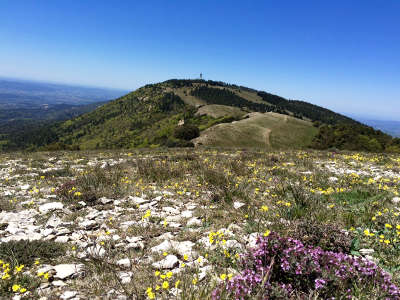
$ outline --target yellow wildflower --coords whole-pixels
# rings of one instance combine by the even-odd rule
[[[264,237],[268,237],[270,235],[271,231],[270,230],[266,230],[264,234],[263,233]]]
[[[21,286],[17,284],[14,284],[12,287],[13,292],[18,292],[16,291],[20,290]]]

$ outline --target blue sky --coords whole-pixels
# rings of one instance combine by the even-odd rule
[[[373,1],[365,0],[306,1],[224,1],[220,0],[182,1],[102,1],[18,0],[12,1],[0,0],[0,76],[12,77],[126,89],[133,90],[145,84],[173,78],[195,78],[201,71],[205,78],[239,84],[274,93],[292,99],[300,99],[324,106],[340,112],[386,119],[400,120],[400,0]]]

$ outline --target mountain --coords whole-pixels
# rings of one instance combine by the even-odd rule
[[[218,147],[299,148],[313,147],[321,149],[332,148],[356,148],[366,144],[376,146],[375,141],[382,150],[391,142],[391,138],[350,118],[321,107],[300,100],[288,100],[279,96],[245,87],[217,81],[171,79],[160,83],[147,85],[123,96],[98,107],[92,111],[66,121],[32,130],[2,141],[3,149],[23,148],[47,150],[64,149],[93,149],[116,148],[204,146]],[[345,130],[337,130],[343,128],[357,128],[357,139]],[[384,138],[375,138],[376,134]],[[339,132],[346,132],[345,137]],[[337,134],[341,139],[335,139]],[[358,140],[358,135],[364,136]]]

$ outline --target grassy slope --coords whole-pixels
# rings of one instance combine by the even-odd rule
[[[224,116],[241,117],[247,113],[245,112],[239,108],[235,107],[228,106],[222,105],[213,104],[211,105],[206,105],[199,108],[196,114],[197,115],[206,115],[210,116],[214,118],[219,118]]]
[[[257,103],[265,103],[260,96],[258,96],[256,92],[252,92],[243,90],[241,90],[230,88],[229,90],[233,91],[235,93],[239,96],[249,101]]]
[[[249,118],[228,124],[220,124],[210,128],[202,132],[200,137],[194,140],[195,143],[215,147],[241,147],[272,148],[294,147],[295,148],[308,146],[317,132],[317,129],[313,127],[311,123],[288,116],[274,113],[251,113]]]
[[[181,98],[186,104],[194,106],[198,106],[207,104],[205,101],[191,95],[190,94],[190,88],[186,88],[185,86],[185,88],[181,88],[175,89],[173,90],[175,94]]]

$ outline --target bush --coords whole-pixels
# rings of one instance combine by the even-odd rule
[[[323,250],[319,247],[305,246],[301,241],[290,238],[283,238],[274,233],[272,233],[266,237],[258,238],[257,247],[242,257],[242,272],[231,280],[227,280],[218,288],[213,291],[213,299],[229,298],[242,299],[276,299],[301,298],[308,299],[313,295],[323,299],[341,299],[345,298],[353,299],[356,293],[362,292],[374,299],[399,299],[400,291],[396,285],[392,283],[391,275],[372,262],[361,257],[356,257],[342,253]]]
[[[192,142],[183,140],[176,140],[168,139],[165,144],[168,148],[173,148],[194,147],[194,144]]]
[[[123,189],[124,187],[121,180],[126,175],[124,169],[119,164],[114,166],[107,166],[103,168],[99,166],[94,167],[89,171],[84,173],[75,180],[67,182],[62,185],[57,189],[56,193],[63,201],[75,203],[83,200],[87,205],[96,205],[98,204],[97,200],[102,197],[105,197],[114,199],[123,195]]]
[[[302,220],[296,224],[295,229],[294,236],[299,237],[305,244],[310,246],[317,245],[326,251],[342,252],[348,254],[350,254],[353,239],[351,235],[346,233],[332,224],[319,224],[314,221],[316,220],[305,219],[307,220]]]
[[[1,259],[10,263],[12,268],[17,265],[21,265],[30,266],[34,263],[35,259],[40,258],[41,262],[51,262],[51,260],[64,255],[65,253],[65,247],[63,244],[50,241],[35,240],[35,241],[22,240],[20,241],[9,241],[11,242],[0,243],[0,259]]]
[[[200,131],[198,127],[193,125],[184,125],[180,126],[177,126],[174,131],[174,136],[175,138],[188,141],[195,138],[199,137],[200,133]]]

